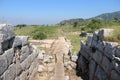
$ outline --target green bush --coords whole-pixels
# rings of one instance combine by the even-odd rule
[[[103,26],[103,21],[99,19],[94,19],[90,21],[86,26],[81,28],[81,30],[83,30],[87,32],[93,32],[97,30],[98,29],[102,28]]]
[[[47,35],[45,33],[37,31],[38,32],[33,33],[33,39],[40,39],[40,40],[48,38],[47,37]]]

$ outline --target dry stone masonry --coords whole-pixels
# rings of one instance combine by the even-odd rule
[[[82,76],[84,78],[82,79],[89,80],[120,80],[120,49],[118,43],[114,42],[109,42],[103,41],[104,37],[108,33],[105,33],[109,31],[107,30],[108,31],[104,30],[100,30],[98,33],[96,32],[92,35],[94,36],[88,36],[87,41],[85,42],[82,41],[81,44],[81,48],[78,55],[76,71],[78,76]]]
[[[35,72],[37,71],[38,60],[37,57],[39,52],[35,46],[29,44],[28,39],[28,37],[26,36],[15,36],[14,31],[14,27],[10,25],[6,24],[0,24],[0,80],[33,80]]]

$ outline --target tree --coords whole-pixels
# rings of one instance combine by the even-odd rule
[[[94,32],[94,31],[103,27],[103,23],[102,20],[98,19],[94,19],[90,21],[86,27],[90,32]]]
[[[24,24],[19,24],[14,27],[19,27],[21,30],[22,27],[26,27],[28,25]]]
[[[74,22],[73,27],[77,27],[78,23],[79,22]]]

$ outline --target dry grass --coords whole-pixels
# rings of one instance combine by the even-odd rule
[[[113,35],[109,36],[104,38],[105,41],[116,42],[120,43],[120,26],[114,26],[110,28],[114,29]]]

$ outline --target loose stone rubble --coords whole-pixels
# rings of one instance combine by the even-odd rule
[[[87,41],[85,42],[82,41],[81,44],[81,48],[78,54],[78,58],[76,63],[77,63],[76,71],[77,75],[82,77],[83,79],[88,80],[120,80],[120,48],[118,47],[118,43],[116,42],[109,42],[103,41],[104,37],[109,35],[108,32],[111,33],[108,31],[114,31],[112,30],[102,29],[104,30],[100,30],[98,33],[96,32],[92,35],[94,36],[88,36]]]

